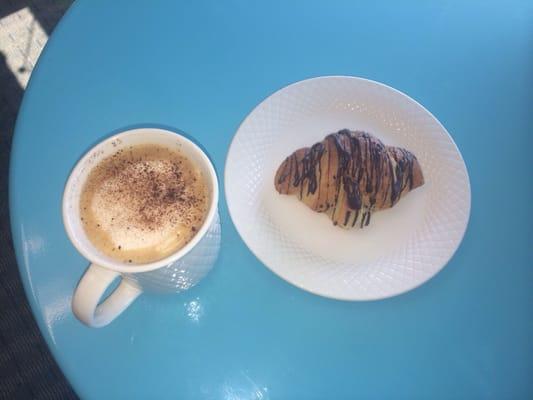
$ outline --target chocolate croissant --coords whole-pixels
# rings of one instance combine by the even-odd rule
[[[322,141],[315,144],[311,147],[302,148],[297,150],[284,160],[278,169],[275,178],[275,188],[281,194],[295,195],[314,211],[327,213],[335,225],[347,228],[358,225],[362,228],[369,224],[372,212],[392,207],[408,192],[424,184],[423,174],[417,158],[410,152],[402,148],[387,146],[369,133],[344,129],[336,133],[330,134]]]

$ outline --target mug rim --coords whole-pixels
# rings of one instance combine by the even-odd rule
[[[155,127],[145,126],[121,131],[103,139],[86,151],[76,163],[70,173],[64,188],[62,200],[62,219],[68,238],[80,254],[92,263],[114,271],[125,273],[136,273],[152,271],[168,265],[180,259],[190,252],[204,237],[212,224],[217,212],[219,195],[219,186],[216,171],[211,161],[204,151],[195,143],[177,131]],[[145,130],[155,131],[162,134],[179,138],[180,142],[186,142],[192,147],[206,165],[212,185],[212,195],[208,211],[202,225],[198,231],[188,243],[168,256],[159,260],[148,263],[136,264],[127,264],[108,258],[104,258],[81,244],[74,234],[69,214],[67,196],[71,192],[74,181],[87,159],[99,149],[110,144],[115,140],[140,134]],[[87,237],[86,233],[82,233]]]

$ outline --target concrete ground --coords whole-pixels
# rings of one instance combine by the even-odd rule
[[[12,137],[17,114],[24,91],[34,66],[51,32],[72,2],[71,0],[0,0],[0,399],[73,399],[77,398],[52,357],[35,323],[21,285],[13,249],[9,224],[8,195],[8,168]]]

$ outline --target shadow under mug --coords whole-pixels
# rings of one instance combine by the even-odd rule
[[[217,207],[219,192],[215,169],[206,154],[195,144],[183,136],[171,131],[157,128],[140,128],[122,132],[104,140],[87,152],[76,165],[68,178],[63,197],[63,220],[67,235],[77,250],[91,263],[79,282],[72,299],[72,309],[76,317],[82,322],[91,327],[101,327],[107,325],[119,315],[144,291],[163,293],[175,293],[188,289],[200,281],[214,265],[220,249],[220,226]],[[154,262],[141,264],[131,264],[119,261],[104,254],[95,247],[88,238],[82,225],[79,205],[81,193],[85,182],[92,168],[105,158],[123,148],[143,144],[156,144],[172,149],[177,149],[199,168],[205,178],[210,201],[205,221],[194,237],[183,247],[163,259]],[[121,278],[120,283],[106,299],[100,303],[101,298],[117,277]]]

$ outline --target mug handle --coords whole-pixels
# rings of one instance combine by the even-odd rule
[[[142,290],[121,278],[121,282],[115,290],[103,301],[99,304],[101,298],[108,287],[115,279],[120,276],[120,273],[107,269],[95,264],[91,264],[82,277],[75,291],[72,302],[72,309],[76,317],[82,322],[91,327],[102,327],[110,323],[124,311],[142,292]]]

